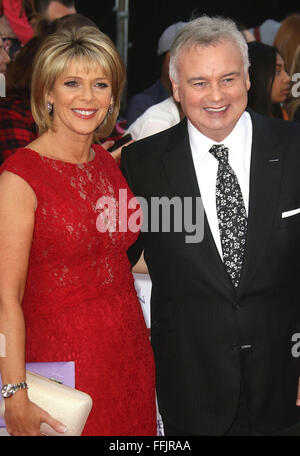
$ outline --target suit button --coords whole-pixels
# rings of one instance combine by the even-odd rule
[[[234,301],[232,305],[233,309],[237,310],[240,309],[240,306],[238,302],[236,301]]]
[[[236,344],[232,344],[231,347],[231,349],[235,352],[239,351],[239,345]]]

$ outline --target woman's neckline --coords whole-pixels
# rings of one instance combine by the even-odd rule
[[[59,162],[63,164],[75,166],[80,166],[84,165],[84,166],[92,164],[95,161],[96,157],[96,153],[95,149],[92,144],[91,148],[93,149],[94,154],[93,158],[86,162],[78,163],[71,162],[62,160],[57,158],[50,157],[46,155],[44,155],[28,147],[25,147],[22,149],[27,150],[28,150],[36,154],[41,158],[46,158],[44,159],[50,160],[55,162]]]

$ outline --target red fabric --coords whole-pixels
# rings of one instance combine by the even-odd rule
[[[23,45],[30,39],[34,36],[34,32],[25,12],[24,10],[20,15],[22,8],[22,0],[2,0],[3,6],[3,12],[8,20],[11,27]]]
[[[126,189],[130,198],[132,197],[125,180],[109,153],[100,146],[93,146],[96,153],[94,160],[82,165],[76,165],[44,157],[29,149],[21,149],[7,159],[1,168],[16,173],[29,183],[37,196],[36,218],[23,305],[27,331],[26,358],[27,362],[56,361],[75,361],[76,387],[90,394],[94,402],[93,408],[84,431],[84,435],[128,436],[135,435],[156,435],[156,415],[153,355],[141,307],[135,291],[133,278],[126,252],[139,233],[121,231],[100,233],[96,227],[96,220],[99,214],[95,206],[101,195],[118,199],[119,189]]]
[[[10,98],[0,98],[0,164],[9,156],[15,152],[18,148],[26,146],[37,137],[37,129],[31,113],[29,100],[22,100]]]

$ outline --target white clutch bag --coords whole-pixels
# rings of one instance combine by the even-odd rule
[[[26,381],[28,385],[28,395],[29,399],[40,407],[48,412],[51,416],[67,426],[67,431],[63,434],[56,432],[46,423],[42,423],[41,428],[41,433],[50,436],[80,436],[82,432],[92,407],[92,399],[88,394],[75,389],[34,373],[26,371]],[[4,399],[1,404],[1,415],[4,416],[5,403]]]

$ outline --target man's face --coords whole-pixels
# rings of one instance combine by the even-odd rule
[[[178,56],[177,65],[178,81],[172,81],[174,97],[176,101],[180,102],[182,110],[190,121],[201,133],[217,142],[221,142],[233,129],[246,107],[247,103],[247,92],[250,87],[249,75],[245,73],[243,61],[240,50],[236,44],[230,41],[221,41],[213,45],[184,47]]]
[[[0,38],[0,73],[6,74],[6,69],[8,64],[11,60],[10,58],[4,49],[3,44],[2,38]]]
[[[59,18],[68,15],[77,13],[75,7],[67,7],[60,3],[54,0],[55,1],[50,1],[49,5],[45,13],[45,15],[48,19],[52,21]]]

